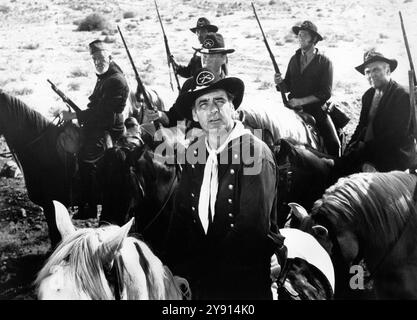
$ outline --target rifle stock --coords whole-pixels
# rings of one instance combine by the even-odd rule
[[[47,80],[50,84],[53,91],[60,96],[63,101],[77,113],[82,111],[77,105],[60,90],[57,87],[53,82],[48,79]]]
[[[170,80],[171,88],[173,89],[172,81],[171,76],[170,69],[171,65],[172,67],[177,84],[178,91],[181,91],[181,86],[180,86],[177,73],[174,67],[172,62],[173,58],[173,55],[171,54],[166,34],[165,33],[162,21],[160,15],[158,7],[156,0],[154,0],[156,10],[163,34],[165,47],[166,48],[167,62],[169,69]]]
[[[251,3],[254,14],[262,34],[264,42],[268,52],[274,68],[275,73],[280,73],[279,67],[271,50],[267,40],[260,22],[256,12],[255,6],[254,5],[252,1]],[[283,89],[280,85],[276,85],[277,91],[280,91],[281,95],[284,105],[288,107],[289,106],[287,96],[286,98],[285,92],[281,89]]]

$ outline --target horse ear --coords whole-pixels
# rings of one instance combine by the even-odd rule
[[[288,207],[289,205],[291,209],[291,211],[299,220],[301,220],[309,215],[308,214],[305,208],[300,205],[296,203],[288,203]]]
[[[127,236],[131,228],[135,218],[131,218],[131,220],[111,234],[104,242],[100,247],[99,250],[103,261],[103,265],[107,266],[111,266],[118,251],[122,248],[123,242]]]
[[[55,208],[55,214],[56,224],[59,231],[61,235],[62,239],[64,239],[68,237],[76,231],[76,230],[72,222],[69,214],[67,209],[64,205],[57,201],[53,200],[54,210]]]
[[[312,227],[312,231],[313,230],[315,236],[319,238],[324,239],[328,238],[328,229],[321,225],[316,225]]]

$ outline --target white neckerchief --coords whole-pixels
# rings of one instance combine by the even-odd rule
[[[208,153],[209,153],[204,170],[204,175],[201,187],[198,207],[200,220],[206,234],[207,232],[209,221],[208,217],[209,211],[209,205],[212,215],[212,219],[214,219],[215,211],[215,205],[218,189],[218,164],[217,155],[225,149],[229,142],[250,132],[249,130],[244,128],[243,124],[239,121],[235,121],[235,125],[234,127],[225,141],[218,149],[211,149],[208,144],[207,137],[205,138],[205,142]]]

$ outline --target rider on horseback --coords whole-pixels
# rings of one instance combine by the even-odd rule
[[[101,157],[106,149],[113,145],[112,140],[116,140],[121,137],[124,131],[123,112],[129,92],[127,82],[120,67],[114,62],[105,47],[104,42],[98,40],[89,43],[90,53],[94,63],[97,75],[97,81],[86,110],[76,113],[64,112],[63,116],[64,120],[69,120],[77,118],[83,129],[83,143],[79,155],[79,166],[81,183],[83,190],[82,194],[84,199],[79,207],[79,211],[75,218],[95,218],[97,214],[97,201],[94,190],[94,179],[96,163]],[[83,206],[88,203],[89,207],[86,213]]]
[[[302,110],[306,113],[312,115],[315,119],[318,130],[323,137],[328,154],[334,156],[339,156],[340,150],[340,144],[330,118],[325,111],[326,107],[326,102],[331,96],[333,76],[333,69],[332,62],[321,52],[314,46],[324,38],[317,32],[317,28],[311,21],[305,21],[299,26],[295,26],[291,29],[298,37],[300,47],[292,57],[289,63],[284,80],[279,73],[275,74],[274,80],[285,92],[289,92],[289,107],[296,110]]]

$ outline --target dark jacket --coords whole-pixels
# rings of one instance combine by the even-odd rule
[[[188,161],[185,166],[177,193],[171,231],[168,238],[167,264],[175,274],[182,276],[189,280],[194,299],[271,299],[270,260],[275,248],[282,245],[283,239],[276,226],[276,168],[271,152],[264,143],[250,134],[232,141],[219,157],[219,167],[218,172],[219,184],[215,209],[215,215],[206,236],[199,217],[198,206],[200,191],[204,174],[205,162],[192,164]],[[253,167],[253,163],[246,165],[241,156],[245,150],[259,155],[255,160],[256,165],[261,166],[256,174],[246,174],[245,168]],[[194,155],[195,159],[202,153],[208,156],[203,137],[201,137],[186,150],[190,161],[190,155]],[[228,163],[222,164],[220,159],[227,155]]]
[[[326,101],[330,99],[332,91],[333,73],[333,69],[332,62],[322,53],[318,50],[309,65],[301,72],[300,62],[301,52],[299,48],[291,58],[286,73],[284,81],[285,87],[289,93],[290,91],[289,98],[301,98],[312,95],[318,98],[320,101],[303,107],[303,110],[311,114],[319,121],[321,116],[324,116],[324,110],[322,113],[321,107]]]
[[[85,130],[87,131],[102,131],[107,130],[114,133],[122,133],[124,128],[124,121],[122,113],[126,105],[129,89],[127,82],[120,67],[115,63],[111,61],[108,71],[101,75],[97,75],[97,81],[93,92],[89,99],[90,101],[87,109],[80,112],[77,115],[78,120],[82,123]]]
[[[414,108],[410,107],[409,95],[404,88],[391,79],[381,99],[375,114],[373,122],[373,139],[365,142],[364,139],[368,123],[369,112],[375,91],[373,87],[366,91],[362,98],[362,107],[358,125],[347,147],[352,150],[342,157],[346,165],[357,166],[365,162],[370,162],[375,166],[378,171],[404,170],[414,165],[416,161],[416,154],[413,131],[415,123],[414,119],[415,115]],[[359,141],[364,143],[362,147],[359,147]]]
[[[195,51],[187,66],[183,66],[179,65],[177,72],[181,77],[188,78],[193,77],[198,70],[202,68],[201,56],[197,56],[197,51]]]

